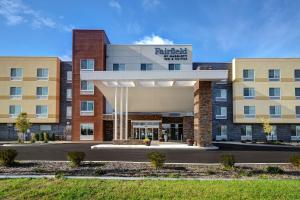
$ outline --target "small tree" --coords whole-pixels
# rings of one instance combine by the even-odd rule
[[[31,125],[28,119],[27,118],[27,113],[23,112],[19,114],[16,120],[16,127],[18,131],[22,134],[22,138],[18,138],[21,139],[23,142],[24,140],[24,136],[27,131],[30,127]]]
[[[271,135],[273,127],[272,129],[272,125],[270,125],[270,122],[268,118],[262,118],[261,120],[263,124],[263,129],[264,133],[268,136],[269,135]],[[272,136],[272,142],[273,140],[273,134]]]

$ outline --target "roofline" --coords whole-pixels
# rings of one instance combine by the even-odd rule
[[[252,57],[253,58],[233,58],[233,60],[236,59],[254,59],[252,60],[257,59],[300,59],[300,57],[266,57],[264,58],[260,57],[256,58]]]
[[[58,56],[0,56],[0,58],[55,58],[60,59]]]
[[[192,46],[192,44],[108,44],[106,45],[113,46]]]

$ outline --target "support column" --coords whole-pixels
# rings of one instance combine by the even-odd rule
[[[121,86],[120,91],[121,89],[120,94],[120,140],[123,140],[123,89]]]
[[[197,145],[203,147],[207,147],[211,145],[212,143],[212,95],[211,82],[207,81],[197,81],[194,87],[194,140],[196,141]]]
[[[117,113],[117,109],[118,111],[117,106],[117,97],[118,89],[116,86],[115,90],[114,103],[114,138],[112,139],[116,140],[118,139],[117,134],[118,130],[118,126]]]
[[[128,140],[128,87],[126,87],[125,106],[125,140]]]

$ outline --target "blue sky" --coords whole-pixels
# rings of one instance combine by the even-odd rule
[[[0,0],[0,55],[60,56],[63,60],[71,58],[72,38],[71,30],[75,28],[92,29],[104,29],[112,43],[122,44],[143,43],[168,43],[193,44],[193,60],[202,62],[207,61],[226,62],[230,61],[235,57],[300,57],[300,0],[294,0],[159,0],[47,0]]]

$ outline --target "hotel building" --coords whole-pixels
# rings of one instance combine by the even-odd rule
[[[60,62],[58,58],[26,57],[0,57],[0,107],[0,136],[2,140],[16,138],[16,132],[14,128],[15,118],[19,112],[27,112],[32,125],[31,132],[47,131],[58,135],[62,135],[67,126],[72,126],[71,141],[112,141],[117,144],[138,144],[147,137],[153,140],[166,139],[173,141],[183,141],[193,138],[199,146],[209,146],[213,140],[239,141],[243,140],[254,141],[276,140],[289,141],[300,140],[300,58],[269,58],[233,59],[231,63],[214,63],[192,62],[192,45],[127,45],[111,44],[104,31],[100,30],[73,30],[73,55],[72,62]],[[271,136],[266,137],[262,127],[262,118],[268,118],[273,128]]]

